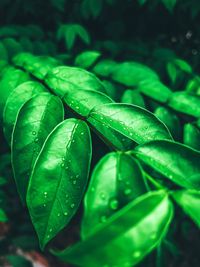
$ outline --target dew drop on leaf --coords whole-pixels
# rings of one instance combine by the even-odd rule
[[[114,199],[110,201],[110,207],[112,210],[116,210],[118,207],[118,201]]]

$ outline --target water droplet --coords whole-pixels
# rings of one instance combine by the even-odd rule
[[[49,232],[52,232],[53,231],[51,227],[49,230]]]
[[[78,106],[76,106],[76,109],[79,110],[81,108]]]
[[[154,233],[150,235],[150,239],[153,240],[155,240],[157,237],[156,233]]]
[[[133,136],[133,133],[128,134],[131,136]]]
[[[84,132],[81,132],[81,135],[84,135]]]
[[[91,189],[91,192],[94,192],[95,190],[95,188],[93,186]]]
[[[118,207],[118,201],[114,199],[110,201],[110,207],[112,210],[116,210]]]
[[[70,207],[73,208],[75,207],[75,204],[73,202]]]
[[[133,254],[134,259],[135,258],[139,258],[141,256],[141,252],[139,251],[135,251]]]
[[[65,166],[64,162],[63,164],[62,162],[61,167],[64,168]]]
[[[33,131],[32,134],[35,135],[36,135],[36,131]]]
[[[70,195],[66,194],[66,198],[69,198],[69,196]]]
[[[64,212],[64,215],[67,216],[68,214],[68,212]]]
[[[38,138],[35,138],[34,142],[35,141],[36,144],[39,140]]]
[[[62,215],[59,213],[56,215],[59,217]]]
[[[65,167],[66,171],[69,167],[67,166]]]
[[[50,235],[47,235],[47,238],[50,238]]]
[[[171,175],[169,175],[169,179],[172,179],[174,177]]]
[[[76,175],[76,178],[79,178],[79,175]]]
[[[101,193],[100,195],[101,199],[105,200],[106,197],[104,193]]]
[[[74,186],[77,182],[75,179],[73,182]]]
[[[44,195],[47,195],[49,193],[45,192],[44,191]]]
[[[130,188],[126,188],[128,189],[125,189],[124,193],[125,195],[129,195],[131,193],[131,189]]]
[[[106,216],[101,216],[100,220],[102,223],[106,222],[107,219]]]
[[[46,207],[46,204],[43,204],[43,207]]]
[[[72,140],[72,143],[75,143],[75,140]]]

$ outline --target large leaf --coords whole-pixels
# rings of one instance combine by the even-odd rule
[[[113,72],[112,73],[112,78],[113,80],[118,82],[127,86],[135,86],[139,84],[142,80],[149,79],[159,79],[158,75],[152,70],[146,66],[136,62],[126,62],[119,64],[115,67]]]
[[[86,187],[91,157],[91,139],[89,129],[85,122],[75,119],[68,119],[58,125],[48,137],[36,162],[31,178],[27,195],[27,202],[32,221],[39,238],[41,247],[44,248],[47,243],[53,238],[67,225],[78,208]]]
[[[79,68],[73,67],[62,66],[54,68],[46,75],[45,81],[47,84],[52,90],[54,92],[58,95],[62,97],[66,94],[68,93],[75,88],[75,89],[80,90],[91,90],[103,92],[105,91],[104,87],[100,80],[93,74],[89,72]]]
[[[106,95],[100,92],[92,90],[83,90],[71,89],[70,93],[65,95],[63,98],[64,102],[73,110],[80,115],[84,117],[87,117],[92,109],[102,104],[111,103],[113,102],[111,98],[110,98]]]
[[[14,89],[10,94],[7,100],[4,110],[3,118],[4,126],[4,133],[6,138],[9,143],[11,142],[11,137],[15,121],[16,121],[17,115],[20,109],[27,100],[28,100],[35,95],[45,91],[45,87],[41,84],[37,82],[33,81],[29,81],[21,84]]]
[[[181,191],[177,191],[173,193],[173,196],[178,204],[182,207],[186,214],[188,214],[197,225],[199,228],[200,226],[200,192],[195,190],[183,190]]]
[[[131,201],[141,195],[147,191],[141,168],[139,164],[129,155],[124,153],[116,152],[112,152],[103,157],[100,161],[96,166],[92,174],[92,175],[88,190],[87,190],[84,201],[84,206],[85,210],[84,215],[82,222],[82,236],[84,239],[90,235],[94,232],[97,225],[104,222],[113,214]]]
[[[183,92],[175,92],[169,100],[168,105],[173,109],[181,113],[189,115],[195,117],[200,117],[200,96],[198,96],[190,94]]]
[[[22,83],[29,80],[29,75],[26,73],[20,70],[16,69],[12,67],[10,67],[6,69],[3,74],[3,77],[0,82],[0,89],[1,87],[0,94],[0,119],[2,118],[3,110],[7,99],[12,90],[17,86]]]
[[[137,143],[142,144],[151,140],[166,139],[171,139],[171,135],[165,125],[151,113],[148,111],[135,105],[111,103],[112,104],[105,104],[93,109],[89,115],[88,121],[95,127],[96,122],[100,122],[109,128],[127,137]]]
[[[61,252],[55,254],[61,259],[79,266],[97,267],[102,266],[114,266],[118,267],[125,266],[130,267],[135,265],[139,262],[159,244],[167,231],[173,215],[173,207],[165,192],[158,191],[146,194],[133,201],[108,219],[106,223],[104,224],[94,233],[87,239]]]
[[[200,153],[182,144],[166,140],[156,140],[158,141],[153,141],[143,145],[136,147],[135,152],[138,159],[150,166],[162,174],[173,182],[183,187],[195,189],[200,189]]]
[[[43,144],[49,133],[53,130],[55,126],[63,120],[63,107],[62,103],[59,98],[48,93],[41,93],[31,99],[24,104],[19,113],[17,119],[13,132],[12,141],[12,161],[15,179],[17,186],[18,191],[23,202],[25,202],[26,197],[26,193],[30,175],[34,164]]]

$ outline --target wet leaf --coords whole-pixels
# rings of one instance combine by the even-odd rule
[[[173,215],[173,207],[165,192],[159,191],[150,193],[144,195],[131,202],[126,206],[108,219],[106,223],[104,224],[94,233],[87,239],[61,252],[55,253],[61,260],[72,263],[78,266],[98,267],[101,266],[125,266],[129,267],[134,266],[139,262],[159,244],[165,235],[167,231]]]
[[[17,186],[18,191],[23,202],[25,202],[26,197],[26,193],[30,175],[34,164],[37,157],[42,147],[44,142],[48,135],[54,128],[55,126],[63,120],[63,107],[62,103],[59,98],[48,93],[42,93],[32,98],[24,104],[19,113],[17,119],[13,132],[11,151],[12,149],[12,161],[15,179]]]
[[[59,124],[48,137],[36,162],[32,173],[27,195],[27,202],[31,218],[39,238],[41,247],[44,248],[48,242],[58,234],[69,222],[77,210],[81,201],[84,192],[87,184],[87,179],[90,165],[91,155],[91,139],[89,129],[85,122],[75,119],[68,119]]]
[[[200,189],[200,153],[190,148],[179,143],[166,140],[156,140],[143,145],[138,146],[135,150],[136,156],[140,160],[162,174],[173,182],[177,184],[182,187],[194,189]]]
[[[10,94],[7,100],[4,110],[3,118],[4,130],[4,134],[9,144],[10,144],[11,140],[11,137],[14,125],[15,122],[19,111],[25,102],[34,96],[42,92],[46,91],[45,87],[41,84],[37,82],[33,81],[29,81],[21,84],[14,89]]]
[[[147,191],[144,179],[141,168],[137,161],[127,154],[118,152],[112,152],[103,157],[96,166],[92,174],[88,189],[85,195],[84,202],[84,216],[82,220],[82,236],[84,239],[91,235],[95,230],[98,224],[105,222],[110,216],[134,199],[141,195]]]

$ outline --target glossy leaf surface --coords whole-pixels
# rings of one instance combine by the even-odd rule
[[[93,74],[82,69],[74,67],[61,66],[59,67],[53,68],[48,74],[45,80],[45,81],[50,88],[57,94],[62,97],[69,92],[74,89],[81,90],[91,90],[103,92],[105,91],[104,87],[100,80]]]
[[[46,91],[45,87],[40,84],[40,83],[33,81],[29,81],[21,84],[14,89],[10,94],[7,100],[4,110],[3,118],[4,126],[4,133],[6,138],[9,143],[11,142],[11,137],[14,125],[15,122],[19,111],[25,102],[35,95]]]
[[[6,103],[8,97],[12,90],[20,84],[24,82],[29,80],[29,75],[26,73],[20,70],[16,69],[12,67],[10,67],[6,69],[3,74],[3,77],[0,82],[0,89],[1,87],[0,94],[0,118],[2,118],[3,110]]]
[[[125,91],[121,99],[121,102],[124,103],[131,104],[139,106],[143,108],[145,108],[145,104],[143,96],[142,96],[138,90],[133,90],[129,89]]]
[[[165,140],[153,141],[143,145],[136,147],[135,151],[138,159],[150,166],[162,174],[173,182],[183,187],[195,189],[200,189],[200,153],[190,148],[179,143],[174,142]]]
[[[107,127],[112,129],[127,137],[137,143],[142,144],[151,140],[166,139],[171,139],[171,136],[166,126],[151,113],[144,109],[134,105],[124,104],[110,103],[112,104],[105,104],[93,109],[90,113],[88,121],[95,125],[95,121],[100,122],[106,125]]]
[[[200,208],[199,210],[200,204],[200,192],[195,190],[184,190],[180,191],[177,191],[173,193],[173,196],[178,204],[182,207],[186,214],[188,214],[197,225],[199,228],[200,226]]]
[[[135,265],[139,262],[158,245],[167,232],[170,223],[172,219],[173,211],[173,207],[166,194],[158,191],[146,194],[133,201],[108,219],[108,221],[86,240],[75,245],[74,246],[56,254],[61,259],[79,266],[97,267],[102,266],[115,266],[119,267],[124,266],[130,267]]]
[[[111,98],[110,98],[106,95],[100,92],[92,90],[81,90],[71,89],[70,93],[65,95],[63,98],[64,102],[72,109],[77,113],[82,116],[85,117],[87,117],[92,109],[96,107],[98,108],[99,105],[113,102]]]
[[[114,70],[114,69],[117,65],[117,63],[115,61],[111,60],[101,60],[101,61],[97,63],[93,69],[93,72],[98,75],[101,76],[105,77],[109,77],[112,73]]]
[[[27,195],[27,202],[32,221],[39,238],[41,247],[44,248],[47,243],[53,238],[67,225],[78,208],[86,187],[91,157],[91,139],[89,129],[85,122],[75,119],[69,119],[64,121],[56,127],[48,137],[36,162],[31,178]]]
[[[200,150],[200,129],[197,124],[193,123],[188,123],[184,125],[184,144],[185,144],[195,149]]]
[[[63,107],[62,103],[59,98],[48,93],[43,93],[34,97],[25,103],[21,109],[18,115],[16,123],[13,131],[12,144],[12,161],[15,179],[17,186],[18,191],[23,202],[25,202],[27,188],[32,169],[36,159],[42,147],[45,140],[54,127],[63,120]]]
[[[92,174],[88,189],[85,196],[84,201],[84,216],[82,222],[82,236],[84,239],[93,233],[98,224],[105,222],[110,216],[127,204],[132,200],[143,194],[147,192],[143,175],[139,164],[130,155],[123,153],[118,152],[114,153],[114,152],[108,154],[102,158],[96,166]]]

